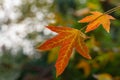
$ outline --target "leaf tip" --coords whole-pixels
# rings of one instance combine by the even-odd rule
[[[41,45],[37,46],[34,48],[38,51],[42,50],[41,49],[41,46],[39,46]]]
[[[59,76],[59,74],[56,74],[56,78],[60,77]]]
[[[109,30],[105,30],[109,33],[111,32]]]
[[[56,72],[56,78],[57,78],[63,73],[61,73],[57,71]]]
[[[88,56],[88,59],[92,59],[92,57],[90,56]]]
[[[36,46],[36,48],[35,49],[39,51],[41,51],[48,50],[45,44],[40,45]]]
[[[80,19],[79,21],[76,22],[80,23]]]
[[[93,58],[88,54],[83,57],[90,60]]]
[[[85,33],[88,33],[90,31],[86,30]]]
[[[54,26],[48,26],[50,25],[47,26],[45,27],[49,29]]]
[[[110,29],[109,28],[105,28],[105,31],[108,33],[110,33]]]
[[[56,70],[56,78],[60,76],[62,73],[63,72],[60,68],[60,66],[59,68],[56,62],[55,66]]]
[[[77,22],[79,23],[84,23],[83,19],[82,19]]]

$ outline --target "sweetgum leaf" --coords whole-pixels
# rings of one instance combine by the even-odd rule
[[[50,49],[55,47],[60,46],[60,50],[58,56],[58,58],[55,65],[56,69],[56,76],[58,76],[62,74],[68,64],[70,57],[74,48],[84,57],[88,59],[92,59],[91,58],[89,54],[88,55],[89,51],[87,47],[84,42],[84,41],[87,37],[86,35],[79,30],[77,29],[66,27],[58,27],[52,26],[48,26],[46,27],[53,31],[59,34],[56,35],[56,36],[48,40],[41,45],[36,48],[39,50],[50,50]]]
[[[97,11],[95,12],[91,12],[92,15],[86,17],[78,21],[82,23],[89,22],[88,26],[87,24],[86,32],[87,32],[91,31],[95,29],[96,29],[101,23],[103,27],[108,33],[110,29],[110,19],[114,19],[112,16],[98,12]]]

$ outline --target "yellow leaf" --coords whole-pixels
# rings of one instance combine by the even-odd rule
[[[99,74],[95,75],[97,74],[93,75],[95,79],[96,78],[98,80],[113,80],[111,75],[107,73],[101,73],[103,74]]]
[[[52,49],[48,55],[48,63],[52,63],[53,62],[57,59],[59,47],[56,47]]]
[[[84,60],[83,60],[79,61],[79,62],[76,67],[79,69],[83,69],[84,71],[84,75],[87,76],[89,75],[91,70],[90,71],[90,67],[89,63]]]

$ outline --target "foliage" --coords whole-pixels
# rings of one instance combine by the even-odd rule
[[[88,55],[88,51],[89,52],[87,47],[85,46],[84,41],[86,39],[87,39],[86,35],[79,30],[78,29],[74,29],[66,27],[57,27],[50,26],[46,27],[53,31],[59,34],[53,38],[52,38],[48,40],[43,44],[37,47],[39,48],[36,49],[41,50],[48,50],[57,46],[60,46],[61,47],[60,50],[57,61],[55,66],[56,68],[56,75],[57,77],[62,74],[68,64],[72,51],[73,48],[75,47],[75,48],[80,54],[86,58],[90,59],[92,58]],[[90,16],[88,16],[79,21],[80,22],[90,22],[87,26],[86,32],[87,32],[91,31],[95,29],[101,24],[102,24],[104,28],[108,33],[110,28],[110,23],[109,19],[115,19],[111,16],[106,14],[108,14],[112,12],[118,8],[119,8],[119,6],[117,7],[112,9],[104,13],[96,12],[90,12],[93,14]]]
[[[43,11],[44,13],[44,20],[40,20],[40,22],[45,22],[46,20],[49,24],[48,28],[53,31],[56,32],[57,29],[57,34],[54,34],[44,35],[44,33],[48,33],[42,29],[42,32],[37,32],[31,33],[25,36],[30,40],[34,41],[39,44],[38,48],[41,49],[41,45],[43,50],[49,50],[44,52],[39,50],[39,54],[36,49],[36,51],[34,55],[29,55],[31,54],[25,55],[22,49],[16,54],[10,50],[3,49],[3,52],[1,52],[0,61],[0,80],[120,80],[120,73],[119,69],[120,63],[120,27],[119,29],[120,23],[120,10],[117,10],[111,14],[104,14],[106,11],[114,7],[116,7],[116,3],[120,2],[119,0],[54,0],[51,7],[45,2],[48,1],[52,1],[52,0],[36,0],[32,3],[27,0],[22,0],[24,1],[28,1],[20,8],[22,12],[23,16],[18,20],[18,24],[20,22],[27,17],[32,18],[36,15],[33,8],[32,12],[31,11],[31,7],[37,6],[38,8],[39,6],[38,11]],[[88,17],[92,15],[94,19],[91,24],[91,20],[88,24],[86,23],[81,23],[80,19],[81,20],[85,19],[86,15]],[[79,48],[80,49],[76,49],[78,39],[80,40],[80,44],[82,45],[83,49]],[[38,36],[40,35],[43,36],[39,38],[43,39],[39,43],[35,41],[36,36]],[[110,26],[110,18],[113,19],[111,16],[113,16],[116,20],[112,21]],[[61,41],[65,44],[60,43],[60,44],[53,45],[53,43],[56,43],[60,41]],[[63,65],[60,71],[58,71],[59,67],[59,63]],[[54,16],[54,21],[49,23],[48,19],[53,19]],[[47,15],[50,13],[46,11],[46,8],[53,14]],[[86,26],[86,25],[95,25],[94,28],[89,27],[91,26]],[[92,12],[94,14],[97,10],[97,14],[88,15]],[[92,59],[90,60],[84,59],[86,58],[90,58],[90,54]],[[46,39],[46,43],[40,44],[44,41],[42,41]],[[65,32],[61,32],[61,28],[64,29]],[[54,65],[56,61],[56,70],[55,69]],[[56,71],[57,69],[57,76],[60,76],[56,78]],[[46,7],[45,9],[42,9],[42,7]],[[75,41],[71,43],[73,44],[68,44],[72,42],[70,41]],[[65,51],[70,50],[69,53]],[[64,26],[68,26],[69,27],[64,27]],[[89,48],[89,52],[88,54],[88,50]],[[92,20],[91,18],[88,19]],[[66,48],[63,50],[61,49]],[[75,48],[76,50],[72,49]],[[102,29],[104,28],[105,30]],[[70,56],[65,56],[68,55]],[[86,27],[86,31],[85,30]]]

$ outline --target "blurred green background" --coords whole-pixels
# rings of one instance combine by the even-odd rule
[[[59,50],[58,48],[54,48],[51,50],[42,52],[35,49],[37,45],[39,45],[46,40],[57,34],[53,32],[52,32],[44,27],[47,25],[64,26],[68,26],[74,28],[79,29],[86,26],[87,24],[88,23],[82,24],[84,23],[78,23],[78,19],[79,20],[88,15],[90,11],[95,11],[104,12],[112,8],[120,5],[120,0],[0,0],[0,80],[120,80],[120,9],[109,15],[111,15],[117,19],[113,21],[111,21],[111,29],[109,34],[104,30],[102,26],[101,26],[97,29],[86,34],[91,38],[86,41],[87,46],[88,45],[90,52],[91,57],[92,55],[92,60],[88,60],[82,57],[78,54],[75,54],[78,52],[74,52],[69,63],[67,67],[63,73],[60,77],[56,78],[55,68],[54,65],[56,61]]]

